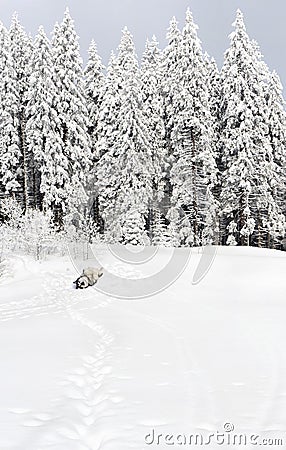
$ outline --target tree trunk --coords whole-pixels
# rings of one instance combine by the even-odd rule
[[[22,178],[23,200],[23,206],[25,211],[29,208],[30,204],[29,197],[29,181],[28,183],[29,175],[29,168],[27,151],[25,135],[25,121],[21,114],[20,121],[20,146],[22,153],[22,159],[23,157],[22,164],[23,173]]]
[[[194,159],[196,155],[196,146],[194,134],[192,128],[191,130],[192,151],[191,156],[192,154],[192,163],[191,161],[192,166],[193,188],[193,205],[192,203],[193,211],[193,230],[195,239],[194,240],[194,244],[195,246],[199,245],[198,234],[198,207],[197,186],[197,170],[195,162],[194,164]]]

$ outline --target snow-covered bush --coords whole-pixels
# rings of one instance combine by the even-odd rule
[[[77,241],[87,242],[91,244],[98,241],[100,239],[98,227],[95,221],[88,214],[84,214],[79,211],[78,212],[65,216],[64,221],[64,226],[63,230],[66,237],[66,241],[69,242]]]
[[[84,214],[79,211],[72,214],[67,215],[64,219],[64,225],[63,229],[61,233],[66,246],[69,246],[69,251],[73,253],[75,256],[82,255],[84,259],[89,259],[90,245],[96,243],[103,242],[105,237],[99,233],[99,230],[97,224],[89,214]]]
[[[61,247],[61,236],[56,233],[53,223],[51,211],[44,212],[37,210],[28,209],[25,213],[17,201],[13,199],[6,199],[1,201],[0,208],[2,223],[0,229],[0,259],[4,251],[21,251],[27,254],[31,254],[37,260],[44,258],[48,254],[57,253]]]
[[[160,213],[159,209],[155,209],[154,214],[153,212],[154,218],[153,216],[152,231],[152,237],[151,241],[153,245],[158,246],[162,245],[167,247],[170,240],[170,236],[168,235],[167,226],[164,219],[163,215]]]
[[[22,224],[20,232],[21,236],[21,245],[25,253],[32,254],[36,260],[40,260],[48,254],[51,253],[55,253],[57,249],[56,242],[56,233],[52,221],[52,213],[49,211],[45,213],[37,210],[28,210],[23,217]]]
[[[14,250],[19,246],[20,230],[22,226],[23,220],[23,211],[19,203],[15,199],[11,198],[6,198],[0,202],[0,213],[2,222],[1,227],[0,242],[1,240],[0,246],[3,250],[7,249]]]

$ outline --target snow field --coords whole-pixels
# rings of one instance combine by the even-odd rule
[[[285,325],[285,279],[286,255],[278,250],[231,248],[219,248],[214,262],[207,276],[197,285],[191,285],[201,254],[194,252],[187,268],[179,279],[160,294],[141,300],[120,300],[106,296],[92,288],[82,291],[72,289],[72,283],[76,274],[71,262],[64,257],[36,264],[26,257],[11,257],[9,265],[14,268],[13,277],[1,279],[0,287],[0,358],[1,362],[0,385],[0,398],[1,450],[88,450],[140,450],[153,447],[146,444],[145,437],[153,431],[157,434],[178,433],[211,433],[222,429],[224,423],[231,422],[239,433],[253,432],[268,437],[280,437],[285,432],[286,390],[286,366],[284,355]],[[170,448],[162,441],[159,446],[154,444],[153,448]],[[161,266],[170,249],[162,253]],[[109,276],[107,271],[104,276],[106,284]]]

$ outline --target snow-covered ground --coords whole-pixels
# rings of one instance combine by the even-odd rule
[[[228,438],[235,433],[255,434],[261,438],[283,438],[286,445],[286,363],[285,354],[286,324],[286,253],[261,249],[219,248],[211,269],[199,285],[191,283],[201,255],[194,250],[187,267],[180,277],[164,291],[142,299],[126,300],[113,298],[93,288],[82,291],[73,289],[72,282],[78,274],[69,258],[59,258],[37,263],[25,257],[13,256],[7,262],[6,270],[0,281],[0,450],[119,450],[157,448],[175,448],[192,448],[181,439],[200,433],[207,440],[212,433],[223,430]],[[162,267],[170,255],[171,249],[164,249],[158,257]],[[236,448],[225,444],[213,443],[205,448]],[[105,256],[104,265],[112,267],[114,255]],[[105,273],[101,286],[108,286],[109,273]],[[138,266],[134,266],[134,275],[138,273]],[[243,448],[254,448],[249,443]]]

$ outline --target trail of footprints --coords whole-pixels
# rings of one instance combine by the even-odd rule
[[[42,450],[49,447],[55,450],[96,450],[100,448],[104,437],[103,433],[105,421],[114,413],[109,407],[111,403],[116,404],[122,401],[121,397],[114,394],[108,394],[104,389],[104,383],[113,370],[110,365],[111,355],[110,347],[113,341],[113,336],[101,326],[86,316],[84,312],[108,306],[110,301],[103,296],[96,294],[96,303],[93,307],[85,306],[87,300],[95,297],[95,290],[90,290],[85,292],[72,290],[69,286],[69,276],[59,276],[45,281],[42,294],[20,303],[11,302],[0,306],[0,321],[5,321],[49,314],[67,313],[74,320],[89,328],[95,335],[95,342],[91,352],[77,360],[74,368],[65,374],[58,382],[62,391],[62,397],[56,400],[51,411],[41,411],[36,413],[19,408],[9,411],[18,415],[21,424],[26,427],[33,427],[33,444],[27,443],[31,450]]]
[[[82,303],[87,299],[85,298],[80,299],[79,295],[76,295],[76,292],[70,288],[64,287],[70,284],[69,277],[61,276],[54,279],[47,278],[43,282],[42,293],[29,299],[25,299],[20,302],[10,302],[0,305],[0,321],[5,321],[17,319],[25,319],[34,316],[44,315],[53,313],[56,314],[65,311],[68,307],[73,305],[75,301]]]
[[[44,412],[28,415],[23,425],[29,427],[36,427],[38,431],[38,443],[31,449],[36,450],[47,448],[63,450],[100,450],[104,434],[104,421],[114,413],[109,411],[110,399],[104,388],[104,383],[112,371],[109,361],[111,357],[109,348],[113,341],[112,336],[101,326],[87,319],[81,311],[71,310],[70,314],[73,319],[92,329],[97,335],[97,341],[94,345],[93,351],[81,357],[76,366],[65,374],[58,382],[62,388],[63,396],[57,400],[53,408],[56,413],[48,413]]]

